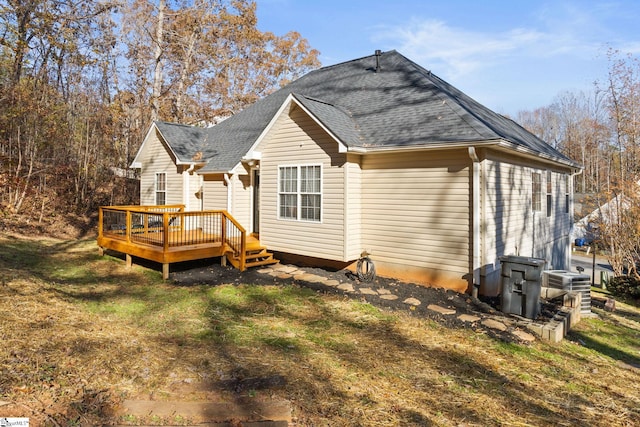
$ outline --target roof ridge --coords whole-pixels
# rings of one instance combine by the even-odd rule
[[[336,67],[343,66],[350,63],[361,61],[368,58],[375,57],[376,55],[375,53],[373,54],[367,55],[357,58],[340,62],[338,63],[322,67],[311,71],[308,74],[330,69]],[[395,53],[400,54],[394,49],[391,50],[382,52],[381,51],[381,55]]]

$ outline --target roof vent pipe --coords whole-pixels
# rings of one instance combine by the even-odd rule
[[[377,50],[375,51],[376,61],[376,66],[375,71],[377,74],[380,70],[380,57],[382,53],[381,50]]]

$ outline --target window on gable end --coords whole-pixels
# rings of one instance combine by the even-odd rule
[[[166,173],[156,173],[155,186],[155,205],[166,205]]]

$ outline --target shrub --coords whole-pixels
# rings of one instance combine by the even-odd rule
[[[633,277],[629,276],[617,276],[609,280],[607,284],[607,289],[613,294],[618,296],[622,296],[631,297],[640,300],[640,281]]]

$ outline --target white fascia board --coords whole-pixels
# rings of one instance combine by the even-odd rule
[[[338,149],[339,153],[345,153],[349,151],[349,148],[335,135],[314,115],[308,110],[297,100],[293,94],[288,95],[302,110],[306,112],[308,116],[326,132],[338,144]]]
[[[347,151],[357,154],[377,154],[396,153],[420,151],[440,150],[444,150],[460,148],[493,146],[497,145],[497,140],[488,140],[483,142],[473,141],[462,141],[457,143],[445,142],[441,142],[429,143],[421,145],[415,145],[408,147],[400,147],[396,146],[386,147],[352,147]]]
[[[129,168],[136,169],[140,169],[142,166],[141,162],[138,159],[144,147],[148,140],[150,135],[154,128],[157,129],[156,123],[152,123],[152,124],[146,134],[141,145],[138,150],[134,159],[129,167]]]
[[[463,141],[456,143],[446,142],[436,143],[432,143],[407,147],[351,147],[348,151],[355,154],[379,154],[392,153],[435,150],[476,147],[476,148],[485,147],[493,147],[498,150],[544,162],[579,170],[580,168],[576,165],[548,155],[534,151],[512,143],[503,139],[496,139],[484,141]]]
[[[254,153],[260,143],[269,132],[281,115],[289,108],[292,103],[294,103],[305,111],[310,117],[338,143],[339,153],[345,153],[348,151],[348,147],[328,129],[298,101],[292,93],[290,93],[274,115],[268,124],[256,140],[247,153]]]
[[[517,145],[505,140],[501,140],[497,145],[497,148],[507,152],[514,153],[514,152],[523,156],[547,163],[558,165],[572,169],[578,170],[583,169],[574,162],[568,162],[549,155],[528,149],[528,148]]]
[[[233,168],[228,172],[231,175],[247,175],[248,173],[242,161],[241,161]]]
[[[255,151],[251,150],[246,155],[242,157],[242,161],[244,162],[248,162],[257,160],[257,161],[261,160],[263,154],[259,151]]]

